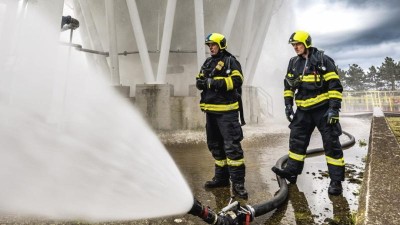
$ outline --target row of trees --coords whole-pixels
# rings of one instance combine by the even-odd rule
[[[343,70],[338,67],[338,72],[343,86],[346,91],[368,91],[372,90],[385,91],[397,91],[400,87],[400,60],[396,63],[391,57],[386,57],[384,61],[380,67],[371,66],[366,73],[359,65],[355,64],[350,65],[349,70]]]

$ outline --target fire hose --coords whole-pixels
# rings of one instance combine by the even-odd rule
[[[211,208],[207,206],[203,206],[197,199],[194,199],[194,203],[191,209],[188,213],[189,214],[199,217],[204,221],[209,224],[222,225],[235,225],[250,224],[250,222],[254,220],[254,218],[265,214],[277,208],[282,205],[285,201],[288,195],[288,186],[285,179],[277,176],[277,181],[280,188],[273,198],[261,203],[257,204],[253,206],[249,205],[241,206],[238,201],[231,202],[218,213],[214,212]],[[351,147],[355,144],[355,139],[352,135],[347,132],[343,131],[346,136],[348,136],[349,140],[341,144],[343,149]],[[288,159],[288,155],[285,155],[278,159],[275,166],[281,169]],[[322,148],[316,148],[314,149],[307,150],[306,154],[309,155],[319,153],[325,150]]]

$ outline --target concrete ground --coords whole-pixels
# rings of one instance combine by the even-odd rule
[[[323,155],[312,156],[307,158],[303,174],[299,177],[297,185],[289,185],[289,199],[282,207],[256,219],[253,224],[351,224],[358,207],[358,196],[364,168],[371,121],[370,115],[354,117],[345,117],[341,119],[343,129],[355,136],[357,144],[344,152],[347,166],[346,180],[343,185],[344,189],[343,195],[332,197],[327,194],[327,188],[329,184],[325,159]],[[255,205],[271,198],[279,188],[274,174],[270,169],[282,155],[287,154],[289,129],[287,129],[288,121],[274,121],[261,126],[243,126],[245,138],[242,143],[245,151],[245,158],[247,167],[246,184],[250,196],[247,201],[240,200],[241,204]],[[204,131],[188,131],[180,133],[165,133],[160,135],[177,164],[183,172],[196,198],[217,212],[228,203],[230,195],[230,188],[222,188],[211,191],[204,190],[203,186],[204,182],[213,176],[213,160],[204,142],[205,138]],[[180,217],[166,218],[163,224],[206,224],[200,220],[190,215]],[[311,141],[309,149],[322,146],[320,135],[316,130]],[[341,141],[345,142],[349,138],[342,134]]]
[[[357,224],[400,224],[399,217],[399,185],[394,178],[400,166],[397,162],[400,154],[398,145],[385,122],[384,118],[373,118],[371,130],[371,115],[348,117],[344,114],[341,118],[342,129],[355,136],[356,144],[352,147],[344,151],[346,166],[346,180],[343,184],[344,190],[343,195],[331,197],[326,193],[329,182],[324,156],[320,155],[307,157],[304,170],[296,185],[289,185],[289,193],[288,200],[279,208],[265,215],[256,218],[252,224],[285,225],[290,224],[354,224],[357,217]],[[247,201],[237,199],[243,204],[255,205],[271,198],[279,188],[275,176],[270,169],[281,156],[287,154],[289,129],[287,121],[276,121],[258,126],[245,126],[243,146],[247,168],[246,187],[249,192],[249,197]],[[213,176],[213,160],[205,144],[205,135],[203,130],[197,131],[186,131],[163,133],[158,134],[183,174],[196,198],[217,212],[227,204],[231,195],[229,188],[221,188],[210,191],[204,190],[203,186],[204,182]],[[206,224],[200,219],[190,215],[177,215],[166,218],[149,219],[138,221],[118,221],[100,224],[193,224]],[[69,221],[51,221],[22,219],[11,215],[0,217],[0,224],[88,224],[83,222]],[[320,134],[315,131],[310,144],[310,148],[316,148],[321,146]],[[340,141],[347,141],[347,137],[343,134]],[[363,184],[361,189],[361,180]]]

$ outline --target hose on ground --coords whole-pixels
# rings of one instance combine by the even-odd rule
[[[253,206],[254,212],[254,217],[256,217],[267,213],[275,209],[284,203],[288,195],[288,186],[285,179],[278,176],[277,175],[277,180],[280,187],[279,191],[276,194],[273,198],[265,202],[257,204]],[[343,143],[341,143],[341,145],[343,149],[348,148],[354,145],[355,143],[355,138],[350,133],[343,131],[343,135],[344,134],[349,137],[349,140]],[[288,155],[283,155],[276,163],[276,167],[281,168],[285,164],[288,159]],[[309,155],[322,152],[325,150],[322,148],[314,148],[316,149],[311,149],[307,150],[306,154]]]
[[[255,219],[254,218],[265,214],[277,208],[282,205],[285,201],[288,195],[288,185],[285,179],[277,176],[277,180],[280,188],[273,198],[267,201],[257,204],[253,206],[250,205],[242,206],[237,202],[232,203],[223,209],[220,213],[216,213],[208,207],[204,206],[196,199],[194,199],[194,203],[192,209],[187,213],[199,217],[208,224],[225,225],[248,224]],[[355,138],[350,133],[343,131],[343,133],[349,137],[349,140],[343,143],[341,143],[342,149],[349,148],[355,144]],[[278,159],[275,166],[281,169],[288,159],[288,155],[285,155]],[[309,155],[322,152],[325,150],[322,148],[316,148],[314,149],[307,150],[306,154]]]

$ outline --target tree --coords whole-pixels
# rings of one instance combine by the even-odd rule
[[[396,89],[396,81],[399,81],[400,79],[400,74],[398,74],[399,69],[398,68],[398,64],[396,64],[392,58],[388,57],[386,57],[384,62],[382,63],[381,67],[377,68],[379,69],[379,74],[383,81],[389,83],[389,85],[385,85],[386,87],[386,89],[390,89],[391,91],[395,91]]]
[[[358,91],[366,90],[364,83],[366,81],[366,77],[364,72],[362,68],[356,64],[351,64],[345,76],[345,82],[349,90]]]
[[[371,66],[369,69],[368,73],[366,75],[367,89],[374,90],[382,90],[384,86],[384,84],[381,79],[376,67],[375,66]]]
[[[346,75],[347,72],[344,70],[338,67],[337,66],[337,70],[340,80],[340,81],[345,91],[346,90],[350,90],[350,89],[347,84]]]

